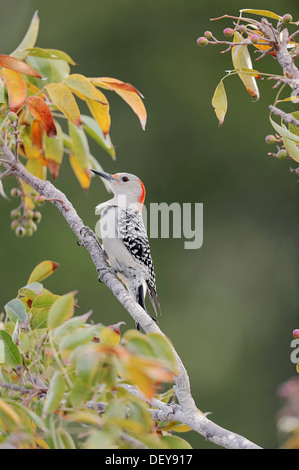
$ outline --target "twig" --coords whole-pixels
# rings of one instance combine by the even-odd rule
[[[278,108],[272,105],[270,105],[269,108],[272,113],[278,116],[284,120],[286,122],[294,125],[298,127],[299,129],[299,120],[295,118],[292,114],[288,113],[286,113]]]
[[[3,388],[11,390],[18,392],[24,393],[28,394],[32,392],[32,389],[27,389],[24,387],[9,383],[5,382],[0,382],[0,388]]]
[[[75,209],[65,195],[50,182],[41,180],[27,171],[21,163],[16,161],[14,156],[8,147],[2,142],[0,148],[5,156],[5,166],[11,169],[12,173],[23,180],[57,207],[74,233],[81,243],[88,251],[98,274],[102,273],[102,280],[112,292],[117,299],[134,319],[135,323],[139,323],[146,333],[156,333],[165,336],[158,326],[144,310],[133,298],[116,276],[107,263],[105,254],[91,229],[86,230],[82,220],[78,215]],[[182,362],[175,349],[171,346],[177,362],[177,372],[174,376],[176,396],[180,405],[175,416],[179,421],[184,422],[191,428],[204,436],[207,440],[229,448],[257,448],[257,446],[246,439],[222,428],[201,415],[196,406],[191,392],[188,374]],[[166,404],[168,413],[172,410]]]

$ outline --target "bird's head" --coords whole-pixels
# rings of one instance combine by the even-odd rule
[[[112,175],[103,171],[99,171],[92,169],[91,171],[107,181],[112,191],[117,198],[124,197],[126,200],[126,205],[135,204],[143,205],[145,197],[145,189],[143,184],[141,180],[136,176],[132,174],[123,172]]]

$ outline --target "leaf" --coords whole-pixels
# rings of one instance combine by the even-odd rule
[[[2,399],[0,399],[0,411],[4,412],[8,417],[18,425],[22,424],[19,416],[13,408],[12,406],[11,406]]]
[[[29,27],[23,39],[19,45],[11,55],[12,56],[18,59],[23,59],[27,56],[26,49],[28,48],[32,48],[35,44],[38,35],[39,27],[39,22],[38,11],[35,11]]]
[[[42,329],[47,327],[47,323],[49,311],[50,307],[38,308],[32,307],[30,311],[30,328],[33,330],[38,329]]]
[[[289,139],[286,137],[282,137],[284,145],[288,153],[295,161],[299,163],[299,149],[298,147],[293,140]]]
[[[104,95],[102,95],[102,99],[106,104],[104,105],[96,101],[89,99],[86,98],[86,102],[92,115],[102,130],[105,137],[109,133],[111,122],[111,118],[109,112],[109,104]],[[105,99],[106,101],[103,100]]]
[[[73,123],[77,126],[81,126],[80,112],[77,104],[71,92],[68,87],[60,83],[51,83],[47,85],[46,84],[45,88],[48,93],[50,98],[55,106]]]
[[[291,123],[289,125],[289,129],[291,133],[296,134],[294,135],[299,136],[299,127]],[[295,119],[299,120],[299,111],[291,113]]]
[[[20,289],[19,290],[19,295],[22,296],[28,297],[31,300],[35,299],[36,296],[41,294],[43,290],[43,285],[38,282],[32,282],[34,283],[30,283]]]
[[[45,417],[46,415],[59,408],[62,398],[63,400],[65,389],[65,384],[64,379],[60,371],[55,371],[51,379],[49,388],[47,394],[46,400],[43,409],[42,416]]]
[[[95,119],[87,115],[81,115],[82,124],[85,131],[88,135],[92,138],[100,145],[110,154],[113,159],[115,159],[115,149],[110,139],[109,133],[105,137],[102,130],[98,123],[95,120]]]
[[[45,102],[41,97],[37,96],[31,96],[27,98],[27,103],[30,111],[33,117],[38,120],[42,123],[44,127],[48,137],[56,137],[57,133],[53,117],[51,112],[49,108]]]
[[[78,316],[76,316],[66,321],[58,327],[53,331],[53,337],[57,339],[60,339],[68,335],[84,325],[87,321],[89,317],[91,314],[91,312]]]
[[[12,70],[6,69],[2,69],[3,76],[8,90],[9,102],[9,106],[11,111],[16,112],[25,104],[27,95],[26,86],[24,81],[22,77],[18,72]]]
[[[72,152],[70,156],[70,162],[74,172],[81,185],[83,189],[88,189],[90,184],[91,178],[90,166],[89,159],[89,148],[87,139],[85,133],[82,129],[78,129],[73,123],[69,122],[69,133],[72,142],[71,147]]]
[[[19,320],[19,323],[27,323],[27,316],[26,309],[24,303],[20,300],[16,298],[8,302],[4,307],[6,313],[12,322],[15,323]]]
[[[64,295],[55,300],[50,309],[48,317],[48,327],[50,331],[56,328],[66,320],[73,316],[74,310],[74,292],[69,293]]]
[[[60,350],[73,350],[80,345],[89,343],[93,338],[95,333],[95,329],[92,327],[86,327],[88,328],[83,328],[78,330],[71,333],[62,340],[60,346]]]
[[[152,347],[156,357],[166,362],[167,366],[173,371],[171,372],[177,373],[177,362],[172,348],[169,339],[168,341],[165,337],[158,333],[149,333],[147,337]]]
[[[226,93],[225,88],[222,79],[219,84],[217,86],[214,93],[212,100],[212,106],[214,107],[216,115],[219,121],[219,125],[220,127],[223,123],[227,110],[228,105]]]
[[[232,47],[232,58],[233,64],[235,69],[242,69],[244,68],[253,70],[251,58],[248,49],[246,45],[241,45]],[[256,79],[248,74],[242,73],[238,73],[239,76],[248,92],[252,95],[251,96],[257,100],[259,99],[259,91],[256,83]],[[236,31],[234,34],[234,42],[239,42],[243,41],[242,35]]]
[[[270,116],[270,121],[273,127],[277,132],[279,134],[283,137],[285,137],[295,142],[299,142],[299,136],[296,135],[291,132],[285,127],[283,127],[278,124],[275,121],[274,122]]]
[[[32,307],[38,308],[42,308],[49,307],[53,304],[55,300],[59,298],[60,296],[51,293],[48,293],[37,296],[32,303]]]
[[[76,64],[70,56],[66,53],[60,50],[52,49],[46,49],[35,47],[31,47],[33,48],[28,48],[23,52],[25,52],[30,56],[44,58],[56,60],[62,60],[67,62],[72,65],[76,65]]]
[[[86,98],[94,100],[100,103],[105,106],[108,106],[108,102],[103,93],[98,90],[86,77],[80,74],[72,74],[67,77],[64,82],[67,86],[81,98],[86,99]]]
[[[247,9],[243,9],[239,12],[242,13],[244,12],[253,14],[261,16],[268,17],[274,19],[281,20],[282,18],[282,17],[271,11],[265,10]]]
[[[113,347],[118,345],[120,341],[120,331],[119,326],[125,322],[120,322],[117,324],[108,326],[101,331],[99,335],[100,342]]]
[[[161,440],[166,443],[169,447],[171,449],[192,449],[192,446],[185,440],[177,436],[169,435],[163,435],[165,436],[161,436]]]
[[[38,70],[43,77],[47,77],[48,83],[60,83],[69,75],[70,71],[70,67],[68,62],[64,60],[56,60],[38,57],[28,56],[27,61],[32,65],[34,69]]]
[[[135,112],[139,119],[143,130],[145,130],[146,123],[147,119],[147,113],[145,107],[141,98],[142,96],[140,92],[134,87],[128,83],[125,83],[117,79],[112,78],[108,77],[101,77],[97,78],[92,78],[91,81],[93,83],[97,86],[101,87],[115,91],[118,95],[122,97],[123,99],[132,109]]]
[[[44,156],[46,160],[48,169],[51,173],[54,180],[58,175],[61,163],[62,163],[64,152],[63,133],[61,127],[59,123],[55,121],[55,125],[57,133],[56,139],[51,138],[46,135],[44,137]]]
[[[39,78],[41,78],[40,74],[36,71],[29,65],[11,56],[1,54],[0,57],[0,66],[14,71],[20,73],[34,77]]]
[[[9,367],[14,368],[22,364],[22,360],[18,347],[14,344],[10,335],[4,330],[0,330],[0,339],[4,344],[4,356],[5,362]]]
[[[59,264],[55,262],[47,260],[40,263],[35,267],[30,276],[28,280],[28,284],[30,284],[34,282],[39,282],[45,279],[51,275],[59,266]]]

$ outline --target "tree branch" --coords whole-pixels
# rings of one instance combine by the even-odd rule
[[[292,114],[286,113],[278,108],[272,105],[270,105],[269,108],[272,113],[282,118],[285,122],[290,123],[298,127],[299,129],[299,120],[296,119]]]
[[[87,230],[72,204],[61,191],[48,181],[43,181],[28,172],[24,166],[17,160],[9,148],[1,141],[0,150],[4,157],[1,162],[14,175],[24,181],[58,208],[67,223],[83,246],[88,250],[99,277],[107,286],[136,322],[140,324],[146,333],[154,332],[166,337],[158,326],[144,310],[136,302],[116,276],[113,270],[108,266],[104,252],[101,247],[95,234],[89,229]],[[246,448],[260,448],[246,439],[220,427],[208,419],[198,411],[191,393],[188,374],[178,354],[172,346],[173,352],[176,358],[178,373],[174,375],[175,384],[174,388],[179,404],[174,407],[153,399],[151,405],[158,408],[160,419],[181,421],[210,441],[222,446],[233,449]],[[139,393],[132,386],[129,391],[135,394]]]

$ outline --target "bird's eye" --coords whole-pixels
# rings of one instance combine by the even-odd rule
[[[125,176],[123,178],[122,176],[122,181],[125,182],[129,181],[129,178]]]

